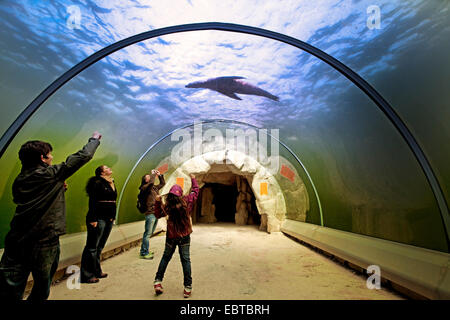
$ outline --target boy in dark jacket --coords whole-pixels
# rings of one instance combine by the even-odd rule
[[[140,251],[140,258],[145,259],[153,259],[154,252],[149,249],[149,240],[151,236],[156,228],[158,220],[155,216],[155,199],[158,195],[160,190],[164,187],[165,183],[164,176],[157,170],[152,170],[151,175],[147,175],[143,176],[140,188],[140,191],[144,191],[147,195],[146,204],[147,209],[145,213],[145,231],[144,231],[142,243]],[[159,178],[159,184],[157,185],[154,184],[157,175]]]
[[[88,143],[79,151],[71,155],[62,164],[52,165],[53,156],[51,154],[52,148],[50,144],[42,141],[29,141],[22,146],[19,152],[19,157],[22,163],[22,169],[12,185],[13,200],[17,205],[15,213],[10,225],[10,230],[5,238],[5,249],[0,264],[0,298],[22,300],[29,273],[32,272],[34,285],[28,300],[44,300],[48,298],[52,279],[58,265],[60,249],[59,242],[59,236],[66,233],[65,218],[65,194],[66,186],[65,181],[92,158],[99,144],[101,136],[98,132],[94,132]]]

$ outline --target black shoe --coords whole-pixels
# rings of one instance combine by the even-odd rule
[[[83,280],[79,281],[82,283],[89,283],[87,284],[98,283],[99,281],[99,279],[94,277],[92,278],[91,278],[87,280]]]
[[[107,273],[103,273],[98,276],[96,277],[99,278],[105,278],[109,275]]]

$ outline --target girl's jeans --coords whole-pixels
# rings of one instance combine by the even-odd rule
[[[191,268],[190,255],[190,235],[179,238],[172,239],[166,238],[165,249],[164,253],[162,257],[156,274],[155,281],[162,281],[164,276],[165,271],[175,251],[178,245],[179,249],[180,258],[183,270],[184,280],[184,286],[191,288],[192,286]]]

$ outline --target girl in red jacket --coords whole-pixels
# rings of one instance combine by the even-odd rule
[[[163,293],[162,281],[168,264],[170,261],[177,246],[179,246],[179,250],[180,258],[183,270],[184,280],[184,297],[188,298],[192,291],[191,263],[190,262],[190,234],[192,233],[191,212],[195,202],[198,198],[199,188],[195,177],[192,173],[190,176],[192,185],[191,192],[187,195],[183,197],[183,189],[177,184],[172,187],[167,195],[165,206],[161,204],[161,197],[157,195],[155,205],[155,216],[159,218],[168,215],[166,240],[165,245],[165,250],[160,262],[154,283],[154,288],[157,295]]]

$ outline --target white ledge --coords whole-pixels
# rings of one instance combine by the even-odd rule
[[[281,231],[362,268],[366,270],[369,265],[378,265],[381,270],[381,277],[430,299],[450,299],[450,275],[448,271],[450,264],[450,254],[409,245],[371,237],[306,223],[289,220],[285,220],[282,226]]]

